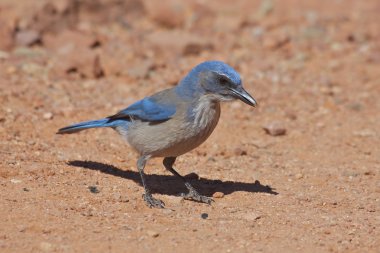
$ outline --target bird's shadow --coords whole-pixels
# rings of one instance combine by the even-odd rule
[[[189,174],[184,177],[203,195],[210,196],[215,192],[222,192],[227,195],[237,191],[241,191],[257,193],[258,192],[276,195],[278,194],[273,188],[267,185],[262,185],[257,179],[255,182],[251,183],[228,181],[215,180],[203,178],[196,179]],[[152,193],[155,193],[169,195],[177,195],[187,191],[182,181],[177,177],[169,175],[146,174],[147,183],[149,186]],[[132,180],[140,185],[142,185],[139,173],[135,171],[126,170],[122,170],[112,165],[91,161],[83,161],[76,160],[68,162],[68,165],[97,171],[126,179]]]

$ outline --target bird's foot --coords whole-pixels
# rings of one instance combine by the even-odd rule
[[[144,200],[148,206],[148,207],[153,208],[151,207],[158,208],[164,208],[165,204],[164,202],[158,199],[153,198],[153,197],[150,193],[146,193],[142,195],[142,196]]]
[[[187,194],[183,193],[181,194],[181,198],[182,197],[187,200],[192,200],[198,202],[205,203],[210,205],[210,204],[215,201],[211,198],[206,196],[204,196],[200,194],[195,190],[191,189]]]

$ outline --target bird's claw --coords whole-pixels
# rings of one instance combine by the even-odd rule
[[[158,208],[164,208],[165,204],[164,202],[158,199],[152,198],[154,197],[150,194],[143,194],[142,196],[144,200],[148,206],[148,207],[153,208],[151,207]]]
[[[197,191],[191,190],[187,193],[182,193],[181,196],[182,197],[187,200],[192,200],[198,202],[205,203],[211,205],[212,201],[213,202],[215,201],[211,198],[206,196],[200,195]]]

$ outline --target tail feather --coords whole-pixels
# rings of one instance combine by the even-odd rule
[[[93,128],[112,127],[116,127],[124,123],[124,124],[127,123],[126,120],[113,120],[108,118],[104,118],[104,119],[88,121],[75,124],[62,128],[58,130],[57,134],[69,134],[78,132],[87,129]]]

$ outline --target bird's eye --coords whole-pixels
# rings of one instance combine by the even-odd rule
[[[229,81],[226,77],[220,77],[219,80],[220,84],[222,85],[226,85],[230,82]]]

